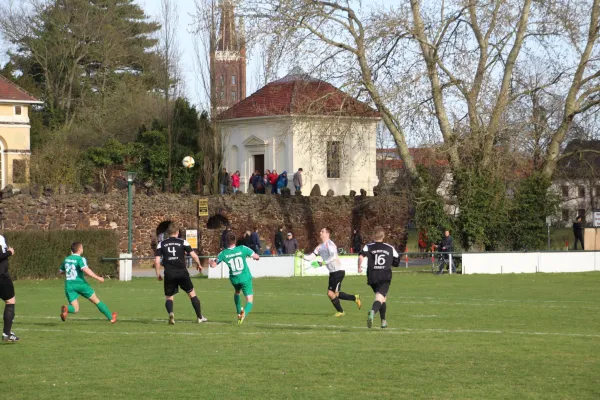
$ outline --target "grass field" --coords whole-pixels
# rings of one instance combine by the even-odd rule
[[[120,322],[111,326],[89,302],[82,303],[80,313],[63,323],[58,317],[60,305],[64,303],[62,281],[16,281],[17,313],[13,330],[21,337],[21,343],[0,345],[0,399],[13,399],[303,399],[600,399],[600,273],[485,276],[434,276],[430,274],[400,271],[395,273],[388,304],[389,330],[379,330],[379,318],[373,330],[365,328],[366,315],[373,298],[363,277],[347,277],[343,290],[362,294],[365,304],[359,312],[354,303],[344,302],[346,317],[333,318],[334,309],[325,294],[327,278],[255,279],[255,308],[241,327],[235,324],[232,290],[228,281],[193,278],[209,324],[192,324],[194,314],[189,300],[180,293],[175,300],[176,326],[167,325],[161,284],[153,279],[137,279],[131,282],[92,283],[100,297],[112,310],[119,312]]]

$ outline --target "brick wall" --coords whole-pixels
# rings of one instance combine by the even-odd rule
[[[209,198],[209,212],[212,218],[210,225],[213,229],[207,229],[208,217],[197,218],[197,196],[172,194],[161,194],[150,196],[146,194],[135,194],[133,204],[133,248],[135,256],[148,256],[153,254],[157,228],[161,222],[172,221],[181,224],[183,229],[195,229],[199,225],[199,235],[200,249],[203,254],[214,254],[218,251],[219,241],[223,226],[215,222],[214,215],[221,209],[223,216],[229,220],[236,235],[258,226],[261,240],[272,245],[277,227],[283,224],[285,232],[292,231],[298,240],[301,248],[312,249],[317,243],[319,229],[325,225],[334,229],[333,240],[342,248],[349,250],[353,227],[360,228],[366,241],[373,226],[383,225],[389,233],[386,241],[397,246],[401,252],[406,244],[406,201],[400,196],[354,197],[344,196],[326,197],[293,196],[285,199],[281,196],[257,195],[213,196]],[[121,253],[127,250],[127,192],[123,191],[106,194],[68,194],[33,197],[24,193],[0,200],[0,228],[7,231],[24,230],[101,229],[115,229],[119,232]]]

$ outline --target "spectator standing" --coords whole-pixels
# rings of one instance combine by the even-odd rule
[[[440,252],[446,253],[450,253],[454,251],[453,243],[453,239],[450,235],[449,230],[445,230],[444,235],[440,243],[437,247]],[[444,263],[441,263],[439,269],[438,274],[442,274],[443,272]],[[443,254],[444,260],[449,261],[449,254]],[[454,262],[451,263],[453,264],[448,267],[452,269],[453,274],[455,271]]]
[[[354,229],[352,241],[353,253],[357,253],[361,252],[362,248],[363,239],[358,229]]]
[[[276,170],[273,170],[269,178],[271,185],[271,192],[272,194],[276,194],[277,193],[277,189],[278,175]]]
[[[283,253],[286,254],[293,254],[299,249],[298,242],[293,236],[291,232],[287,234],[287,238],[283,243]]]
[[[281,189],[286,188],[288,185],[287,172],[285,171],[278,177],[277,184],[277,194],[281,194]]]
[[[303,175],[302,177],[303,169],[301,168],[299,168],[297,172],[294,174],[293,179],[293,183],[296,191],[301,191],[301,189],[303,185]],[[360,247],[359,250],[360,252]]]
[[[260,192],[262,194],[266,194],[267,192],[267,187],[270,186],[270,182],[267,174],[264,174],[261,182],[262,188]]]
[[[267,194],[271,194],[272,192],[272,186],[270,180],[270,178],[272,173],[268,168],[265,172],[265,176],[267,177],[267,183],[265,186],[265,193]]]
[[[578,216],[576,220],[577,221],[573,223],[573,233],[575,238],[574,249],[575,250],[577,250],[577,246],[578,240],[581,244],[582,251],[583,250],[585,250],[583,240],[583,236],[582,217]]]
[[[244,245],[249,248],[252,248],[251,232],[250,231],[246,231],[245,233],[244,240]]]
[[[260,189],[262,186],[262,179],[261,175],[258,170],[256,170],[253,176],[252,181],[252,186],[254,190],[255,195],[256,194],[260,193]]]
[[[220,194],[225,194],[226,190],[230,183],[230,178],[228,173],[227,172],[226,168],[223,168],[220,178],[219,182],[220,184]]]
[[[232,189],[234,194],[235,194],[239,191],[240,183],[240,173],[241,172],[237,171],[231,176],[232,185]]]
[[[256,172],[253,172],[251,176],[248,181],[248,193],[250,193],[254,191],[254,187],[253,185],[254,179]]]
[[[283,247],[284,239],[282,231],[283,233],[283,227],[279,226],[278,230],[275,235],[275,239],[274,241],[276,250],[278,255],[284,254],[283,253]]]
[[[228,245],[227,237],[229,232],[231,231],[231,226],[227,224],[225,229],[222,233],[220,243],[220,250],[226,249]]]
[[[250,242],[252,246],[250,247],[256,254],[260,254],[260,240],[257,227],[255,227],[253,232],[251,233],[250,238]]]
[[[423,253],[422,258],[426,258],[428,256],[424,253],[426,253],[428,246],[429,239],[426,231],[425,230],[421,230],[419,231],[418,240],[418,245],[419,253]]]

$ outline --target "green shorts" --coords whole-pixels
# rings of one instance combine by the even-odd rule
[[[65,285],[65,294],[69,302],[70,303],[77,299],[80,295],[87,299],[94,295],[94,291],[87,283],[79,282],[67,282]]]
[[[253,288],[252,281],[251,279],[246,281],[235,284],[231,283],[236,291],[242,291],[245,297],[246,296],[253,295]]]

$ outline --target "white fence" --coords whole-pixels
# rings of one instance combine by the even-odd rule
[[[531,273],[542,272],[546,273],[600,271],[600,252],[591,251],[581,252],[570,251],[566,252],[496,253],[466,253],[462,254],[462,274],[492,274],[515,273]]]
[[[254,278],[263,277],[282,277],[305,276],[319,276],[330,274],[325,266],[313,267],[310,262],[306,261],[299,257],[289,256],[279,256],[277,257],[264,257],[257,261],[251,259],[247,259],[248,266]],[[339,256],[342,263],[342,267],[346,272],[347,275],[358,275],[358,256]],[[225,263],[221,263],[215,268],[206,268],[203,273],[208,273],[208,279],[219,278],[229,278],[229,269]],[[366,259],[363,265],[364,270],[361,275],[365,275],[366,271]]]

